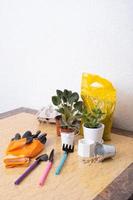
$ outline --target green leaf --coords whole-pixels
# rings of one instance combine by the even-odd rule
[[[52,96],[52,100],[53,104],[57,106],[60,105],[61,101],[59,97],[57,96]]]
[[[69,99],[69,103],[72,104],[75,102],[77,102],[79,100],[79,96],[78,93],[74,92],[74,94],[73,92]]]
[[[65,112],[63,108],[59,108],[58,110],[57,108],[57,112],[62,113],[60,114],[64,114],[64,112]]]
[[[83,102],[81,101],[79,101],[74,104],[74,108],[81,112],[83,111]]]
[[[68,125],[66,121],[62,118],[61,121],[61,126],[65,128],[67,128]]]
[[[61,100],[63,93],[61,90],[56,90],[57,95]]]
[[[72,94],[72,91],[69,90],[68,93],[68,103],[69,101],[69,100]]]
[[[62,98],[64,103],[68,102],[67,101],[66,97],[63,95]]]
[[[67,91],[69,92],[68,94],[69,98],[72,94],[72,91],[71,90]]]
[[[68,99],[69,91],[66,89],[64,89],[64,96],[67,100]]]
[[[97,107],[96,107],[91,110],[90,111],[90,112],[85,109],[83,111],[82,119],[85,126],[89,128],[95,128],[99,127],[102,120],[102,117],[104,113],[102,113],[101,109]]]

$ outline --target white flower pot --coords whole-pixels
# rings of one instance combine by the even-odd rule
[[[81,157],[85,158],[89,157],[93,157],[94,155],[94,151],[95,145],[94,141],[91,140],[87,141],[84,139],[80,139],[78,142],[78,155]]]
[[[74,144],[74,132],[68,132],[70,133],[66,132],[61,132],[61,137],[62,147],[64,143],[65,144],[71,145],[72,148]]]
[[[92,140],[96,143],[99,142],[97,143],[102,143],[102,139],[104,130],[104,124],[100,124],[102,125],[98,128],[86,128],[85,126],[83,127],[84,133],[84,139],[87,141]]]

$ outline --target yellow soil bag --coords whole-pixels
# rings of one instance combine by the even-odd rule
[[[82,74],[81,91],[81,96],[86,106],[90,109],[96,106],[98,106],[105,114],[105,118],[103,122],[105,126],[103,137],[104,140],[107,141],[111,139],[111,132],[112,122],[112,118],[116,103],[116,91],[111,82],[108,81],[108,80],[97,75],[96,75],[85,73]]]

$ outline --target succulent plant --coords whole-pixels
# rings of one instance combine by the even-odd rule
[[[89,112],[85,106],[84,107],[82,116],[82,120],[85,127],[90,128],[96,128],[100,127],[101,123],[104,118],[104,114],[106,113],[103,113],[101,109],[97,107],[95,107],[92,109],[89,110]]]
[[[56,90],[56,96],[52,96],[52,100],[53,104],[57,107],[57,111],[61,114],[61,128],[69,129],[71,130],[78,131],[80,126],[80,123],[79,123],[82,117],[83,102],[79,100],[79,96],[77,92],[73,92],[69,90],[65,89],[64,91],[58,90]]]

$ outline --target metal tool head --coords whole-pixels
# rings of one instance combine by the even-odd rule
[[[54,149],[52,149],[51,153],[50,151],[49,160],[51,162],[53,162],[54,158]]]
[[[46,139],[47,134],[45,133],[46,134],[41,134],[37,139],[43,144],[45,144],[47,140],[47,137]]]
[[[41,132],[39,129],[36,133],[36,134],[33,135],[33,138],[37,138]]]
[[[23,134],[22,138],[27,138],[32,137],[32,132],[31,131],[27,131]]]
[[[74,152],[74,145],[72,146],[67,144],[63,144],[62,149],[64,151],[68,153],[70,153]]]
[[[35,159],[38,160],[39,162],[43,161],[47,161],[48,159],[48,155],[47,154],[43,154],[39,156]]]
[[[16,133],[14,138],[10,139],[12,140],[10,141],[17,140],[21,139],[21,137],[20,133]]]

